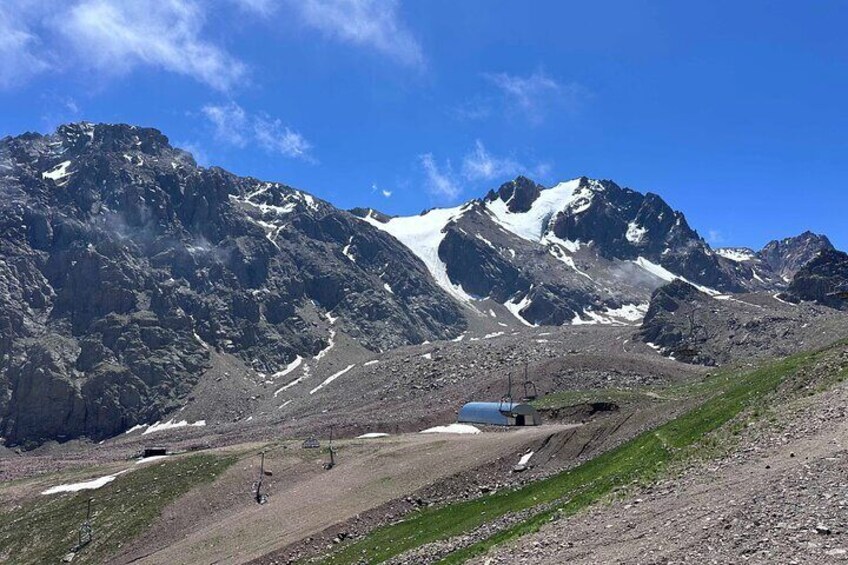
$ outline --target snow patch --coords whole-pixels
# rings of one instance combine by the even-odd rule
[[[67,171],[68,167],[71,165],[71,161],[67,160],[57,165],[48,171],[42,173],[42,177],[46,179],[50,179],[54,181],[58,181],[67,177],[72,173]]]
[[[735,262],[743,262],[755,259],[755,255],[750,249],[740,248],[719,248],[714,250],[716,254]]]
[[[625,235],[626,239],[633,244],[637,244],[641,243],[643,239],[647,232],[647,229],[639,225],[636,222],[632,221],[628,224],[628,228]]]
[[[310,368],[308,365],[304,367],[303,374],[299,377],[290,382],[274,392],[274,399],[282,392],[298,384],[308,378],[310,374]]]
[[[436,426],[421,431],[418,433],[439,433],[462,434],[477,434],[481,433],[479,429],[472,425],[466,424],[454,423],[444,426]]]
[[[384,433],[370,432],[357,436],[356,439],[376,439],[390,436],[388,433]]]
[[[185,419],[177,422],[172,419],[163,423],[158,421],[154,424],[149,426],[141,435],[145,435],[156,432],[163,431],[185,427],[201,427],[206,426],[206,420],[199,420],[193,423],[188,423]]]
[[[328,352],[334,348],[335,344],[335,339],[336,331],[331,329],[330,331],[327,348],[326,347],[313,357],[316,361],[320,360],[327,355]]]
[[[668,282],[671,282],[679,279],[693,286],[702,292],[711,296],[721,295],[720,291],[699,285],[672,273],[663,267],[652,262],[642,257],[638,257],[634,263],[656,277]]]
[[[451,295],[463,302],[469,303],[474,299],[460,287],[453,283],[448,276],[446,266],[438,256],[438,249],[444,237],[444,231],[448,224],[461,216],[469,207],[465,205],[459,207],[440,209],[434,209],[417,216],[393,218],[384,223],[374,219],[370,214],[362,220],[375,227],[392,235],[414,253],[425,265],[437,283]]]
[[[581,179],[575,179],[560,183],[553,187],[541,191],[538,198],[533,203],[527,212],[511,212],[505,202],[499,199],[486,203],[487,208],[492,214],[494,218],[502,227],[524,239],[538,243],[541,238],[549,229],[551,223],[560,211],[572,214],[578,214],[587,210],[591,205],[593,194],[591,187],[597,189],[602,187],[594,181],[589,181],[590,186],[581,186]]]
[[[41,495],[48,495],[67,492],[77,492],[83,490],[91,490],[98,489],[112,482],[120,475],[126,472],[126,470],[114,474],[82,482],[69,484],[65,484],[52,487],[42,492]]]
[[[505,308],[517,319],[523,324],[530,327],[536,327],[537,325],[530,322],[523,318],[520,312],[531,304],[533,302],[529,297],[529,292],[519,301],[515,301],[515,299],[504,303]]]
[[[304,359],[299,355],[294,360],[286,366],[286,368],[272,375],[272,379],[276,379],[287,375],[299,367],[302,363]]]
[[[355,367],[355,364],[352,364],[332,375],[326,379],[320,384],[309,392],[310,396],[311,395],[320,390],[348,372]]]

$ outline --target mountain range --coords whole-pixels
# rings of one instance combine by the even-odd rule
[[[64,124],[49,136],[31,133],[0,139],[0,433],[8,445],[33,446],[51,439],[106,438],[138,425],[157,421],[185,406],[200,378],[228,358],[263,378],[287,374],[307,359],[322,359],[343,339],[375,354],[412,344],[459,339],[495,318],[500,326],[640,325],[660,287],[675,281],[671,296],[688,296],[690,288],[710,298],[760,292],[842,306],[833,296],[843,291],[844,259],[825,236],[807,233],[769,243],[760,252],[742,248],[714,249],[657,194],[643,194],[608,181],[581,177],[547,187],[521,176],[479,198],[452,208],[433,209],[416,216],[392,217],[372,209],[341,210],[301,190],[198,165],[190,154],[172,146],[160,131],[127,125]]]

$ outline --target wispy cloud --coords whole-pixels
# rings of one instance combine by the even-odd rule
[[[275,12],[277,7],[277,0],[230,0],[238,7],[247,12],[254,13],[261,16],[268,16]]]
[[[500,90],[510,111],[520,113],[532,123],[539,123],[543,121],[549,109],[556,105],[564,106],[568,111],[575,111],[583,100],[589,95],[586,88],[574,82],[563,84],[551,77],[542,70],[538,70],[527,76],[513,75],[506,73],[493,73],[487,74],[483,76]]]
[[[102,72],[126,72],[139,65],[147,65],[191,77],[220,90],[228,90],[246,75],[245,65],[202,36],[205,17],[204,5],[192,0],[159,0],[153,3],[139,0],[86,0],[75,5],[68,12],[54,19],[55,25],[88,65]]]
[[[449,160],[444,167],[440,167],[431,153],[427,153],[419,156],[420,162],[425,174],[425,187],[432,196],[449,200],[455,200],[461,193],[461,188],[454,177]]]
[[[263,114],[251,115],[235,102],[219,105],[205,105],[201,111],[213,128],[214,137],[219,141],[242,148],[252,143],[268,152],[277,154],[310,162],[316,162],[310,153],[312,146],[301,134],[287,126],[280,120]]]
[[[512,176],[525,169],[522,165],[510,158],[498,158],[487,151],[484,145],[480,140],[476,140],[474,149],[464,157],[463,161],[462,172],[463,176],[470,180],[489,180]]]
[[[34,75],[46,70],[50,67],[38,37],[32,32],[27,21],[28,11],[22,3],[10,2],[9,6],[3,6],[0,10],[0,88],[10,88],[25,82]]]
[[[725,244],[727,240],[723,233],[719,230],[715,229],[708,229],[707,240],[712,245],[720,245]]]
[[[205,35],[207,3],[196,0],[75,0],[64,2],[49,2],[42,0],[7,0],[0,11],[0,86],[15,86],[49,69],[57,74],[83,68],[96,71],[102,76],[126,74],[136,68],[144,66],[184,75],[222,91],[227,91],[246,78],[247,66]]]
[[[472,148],[464,156],[459,170],[455,172],[449,159],[441,166],[431,152],[418,156],[425,175],[425,186],[431,196],[447,201],[452,201],[462,194],[462,187],[466,184],[477,187],[482,183],[495,182],[504,182],[518,175],[526,175],[538,181],[548,181],[551,171],[550,163],[538,162],[529,166],[513,158],[494,155],[486,147],[482,141],[478,139]]]
[[[380,192],[385,198],[390,198],[392,195],[394,193],[390,190],[384,189],[380,189],[376,183],[372,183],[371,190],[372,188],[372,193],[376,192]]]
[[[342,42],[372,49],[389,57],[402,64],[414,67],[422,67],[425,63],[425,58],[420,44],[401,19],[398,0],[286,0],[286,4],[304,26],[317,30],[328,37]]]
[[[259,146],[272,153],[276,153],[286,156],[312,162],[316,161],[310,154],[312,146],[301,134],[282,124],[281,120],[264,117],[258,117],[254,119],[253,134]]]

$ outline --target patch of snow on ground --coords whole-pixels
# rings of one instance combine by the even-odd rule
[[[647,312],[649,306],[648,302],[643,304],[626,304],[616,309],[608,309],[603,312],[603,315],[609,317],[622,319],[631,322],[638,322],[642,320]]]
[[[534,453],[535,452],[531,451],[522,456],[518,462],[518,466],[526,466],[534,454]]]
[[[152,462],[157,461],[168,458],[170,456],[166,455],[157,455],[159,456],[154,456],[143,458],[137,461],[136,462],[137,465],[140,464]]]
[[[455,285],[450,279],[445,265],[438,256],[438,248],[444,237],[444,229],[452,221],[458,218],[467,210],[466,206],[452,208],[434,209],[417,216],[393,218],[383,224],[369,215],[362,220],[375,227],[390,234],[402,243],[421,259],[437,283],[451,295],[463,302],[469,303],[474,299],[462,289],[461,285]]]
[[[206,420],[199,420],[193,423],[189,423],[185,420],[175,422],[173,418],[167,422],[162,423],[157,421],[156,423],[148,427],[141,435],[145,435],[156,432],[168,430],[185,427],[202,427],[206,425]]]
[[[379,360],[375,360],[377,359],[369,361],[365,363],[364,362],[364,366],[370,366],[379,363]]]
[[[67,171],[67,168],[71,165],[71,161],[64,161],[48,171],[42,173],[42,178],[58,181],[72,174]]]
[[[299,367],[303,361],[303,359],[299,354],[295,360],[288,364],[286,368],[272,375],[272,379],[276,379],[287,375]]]
[[[466,424],[454,423],[444,426],[436,426],[423,430],[418,433],[440,433],[463,434],[478,434],[482,432],[479,429],[472,425]]]
[[[392,288],[388,283],[384,283],[384,289],[388,292],[392,294],[394,294],[394,292]]]
[[[357,436],[356,439],[376,439],[390,436],[388,433],[384,433],[370,432]]]
[[[66,492],[77,492],[83,490],[89,490],[98,489],[115,480],[118,476],[127,471],[121,471],[121,472],[91,480],[77,483],[60,485],[49,488],[41,493],[43,495],[47,495]]]
[[[326,379],[320,384],[309,392],[310,396],[311,395],[320,390],[348,372],[355,367],[355,364],[352,364],[332,375]]]
[[[425,359],[430,360],[432,359],[432,353],[428,353],[430,352],[421,355],[421,357]]]
[[[463,333],[456,337],[451,340],[453,342],[460,342],[465,338],[466,334],[466,332],[463,332]]]
[[[315,355],[314,359],[317,361],[322,359],[335,345],[335,340],[336,331],[331,329],[328,341],[328,345],[323,350],[319,351],[319,353]]]
[[[491,333],[485,335],[482,339],[490,339],[498,337],[504,335],[505,332],[501,331],[497,332]]]
[[[275,398],[282,392],[298,384],[308,378],[310,374],[310,368],[308,365],[304,367],[303,374],[299,377],[290,382],[274,392],[274,396]]]
[[[138,424],[125,431],[125,435],[128,434],[141,430],[147,427],[147,425],[145,424]]]

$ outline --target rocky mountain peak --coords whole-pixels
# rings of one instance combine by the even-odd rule
[[[491,201],[499,199],[506,203],[508,209],[512,212],[527,212],[545,187],[523,176],[519,176],[513,180],[505,183],[500,186],[497,191],[493,190],[488,193],[485,199],[487,201]]]
[[[832,243],[825,235],[816,234],[810,231],[806,231],[799,235],[769,242],[757,255],[784,281],[789,282],[801,268],[812,260],[823,250],[834,250]]]

